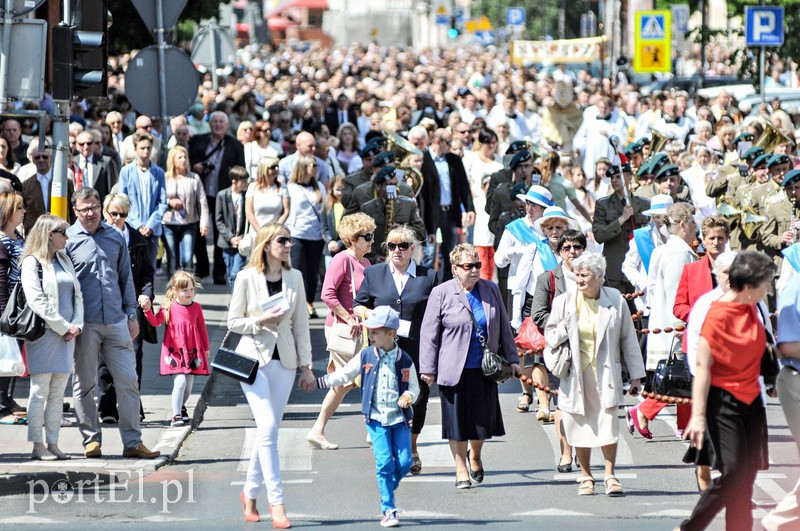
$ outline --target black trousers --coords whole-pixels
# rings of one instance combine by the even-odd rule
[[[750,404],[741,403],[728,392],[712,386],[709,392],[706,415],[708,427],[707,433],[717,457],[717,465],[721,474],[701,496],[689,519],[682,522],[681,530],[705,530],[721,510],[725,509],[726,529],[753,529],[751,498],[757,472],[767,460],[766,449],[767,426],[765,409],[760,395]]]
[[[318,273],[322,260],[324,245],[324,240],[308,240],[292,237],[292,242],[291,257],[292,267],[299,270],[302,274],[306,294],[306,303],[312,303],[315,299],[319,277]]]
[[[219,234],[216,223],[212,222],[211,225],[212,229],[214,250],[213,255],[213,271],[208,257],[206,237],[201,236],[198,231],[195,241],[194,249],[195,261],[195,274],[201,278],[205,277],[212,273],[214,284],[227,284],[227,280],[226,268],[222,254],[222,249],[217,245]],[[207,200],[210,214],[213,221],[215,214],[215,197],[207,196]]]

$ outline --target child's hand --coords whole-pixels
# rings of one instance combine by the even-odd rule
[[[411,406],[413,401],[411,397],[412,396],[406,395],[408,394],[403,394],[399,399],[397,403],[399,407],[403,408],[403,409],[407,408]]]
[[[138,298],[138,303],[142,310],[146,312],[150,310],[152,306],[150,299],[145,295],[140,295]]]

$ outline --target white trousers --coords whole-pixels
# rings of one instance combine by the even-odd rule
[[[296,371],[284,368],[280,361],[274,360],[258,370],[255,382],[251,385],[243,383],[241,385],[254,417],[257,428],[256,441],[250,458],[244,490],[245,497],[256,500],[262,483],[266,486],[268,500],[271,505],[283,504],[283,492],[279,464],[278,437],[279,427],[295,378]]]
[[[69,374],[63,373],[43,373],[30,375],[30,395],[27,409],[28,423],[28,441],[34,443],[43,443],[42,430],[44,425],[47,444],[57,444],[60,430],[63,410],[62,405],[63,398]]]

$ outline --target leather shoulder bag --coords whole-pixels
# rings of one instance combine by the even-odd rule
[[[33,310],[27,303],[21,280],[13,288],[6,307],[0,317],[0,331],[7,335],[28,341],[33,341],[42,337],[45,332],[45,323],[43,318],[37,314]],[[43,273],[41,262],[37,261],[39,281],[41,286]]]

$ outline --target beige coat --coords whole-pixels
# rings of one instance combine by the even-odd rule
[[[63,319],[59,313],[59,297],[55,269],[52,263],[42,264],[42,280],[39,279],[37,259],[30,256],[24,258],[21,264],[21,277],[20,281],[25,294],[28,306],[45,321],[46,325],[59,335],[63,337],[69,330],[70,326],[84,327],[82,294],[74,267],[68,256],[63,251],[59,251],[54,255],[64,270],[72,276],[74,289],[73,304],[74,309],[71,322]]]
[[[618,406],[623,402],[622,361],[623,356],[632,380],[645,378],[644,364],[628,306],[617,289],[602,286],[599,300],[597,337],[595,342],[598,391],[604,409]],[[551,312],[545,328],[546,347],[544,353],[547,364],[552,364],[552,349],[569,340],[572,362],[568,378],[561,379],[559,389],[559,409],[568,413],[585,415],[583,382],[580,357],[579,335],[577,313],[577,291],[569,291],[554,299]]]
[[[300,272],[294,269],[282,271],[283,281],[282,291],[289,304],[289,308],[275,326],[262,326],[256,322],[263,314],[260,303],[266,300],[269,296],[265,275],[251,266],[242,270],[236,278],[229,308],[228,321],[228,330],[243,335],[236,352],[259,360],[261,367],[270,362],[273,351],[277,345],[282,365],[288,369],[295,369],[300,366],[311,366],[312,358],[308,313],[305,302],[305,294],[303,280]]]

